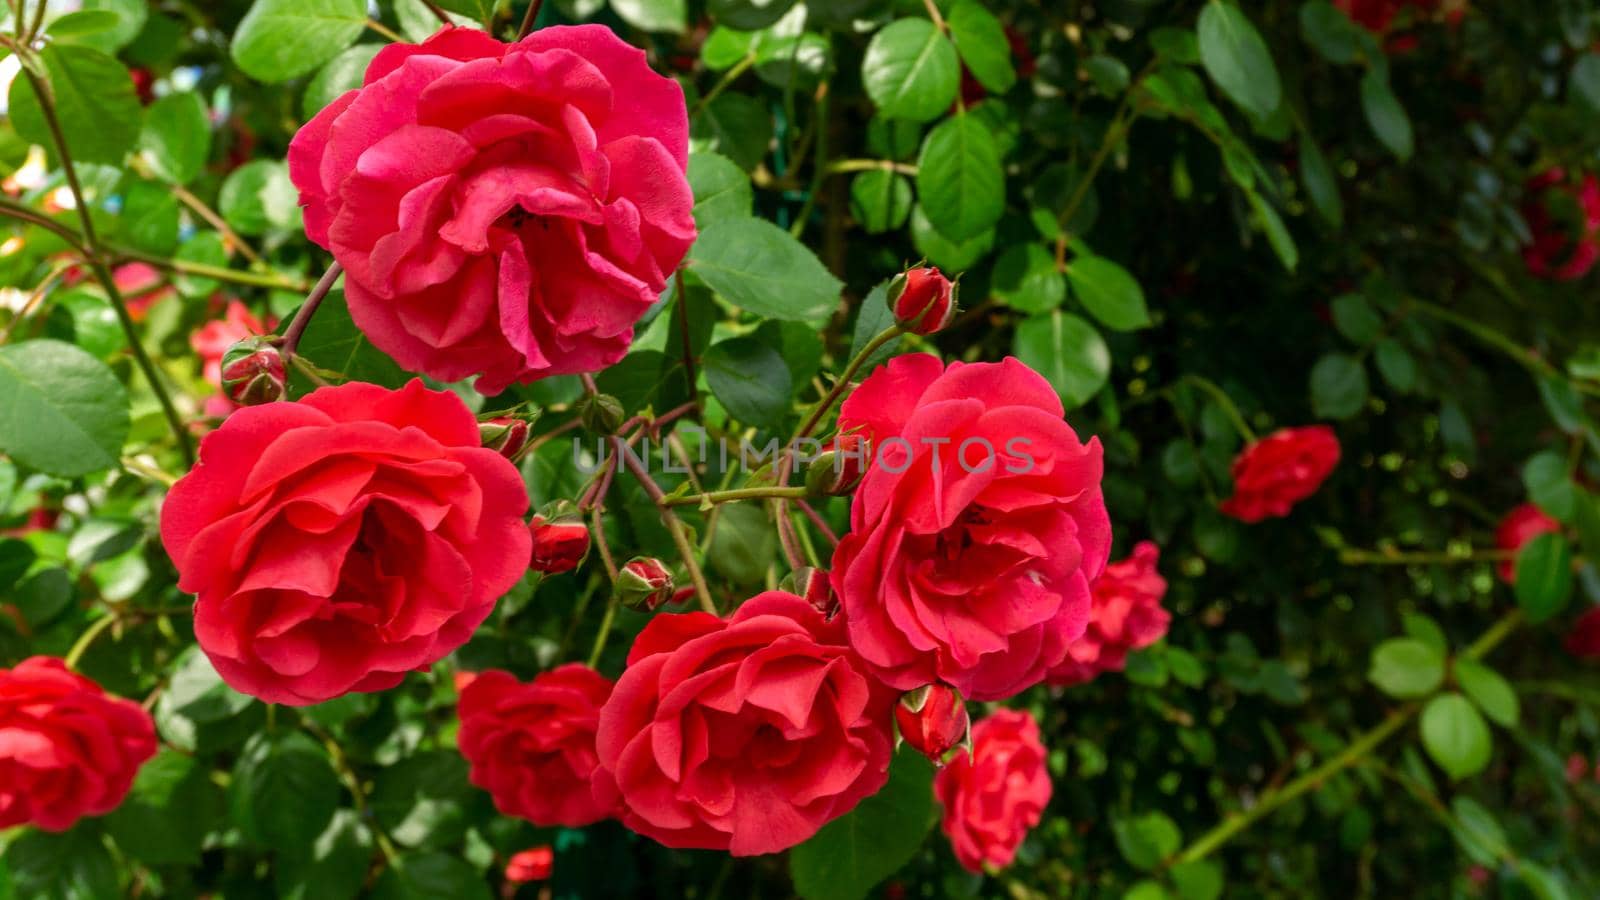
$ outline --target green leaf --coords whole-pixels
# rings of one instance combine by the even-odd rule
[[[1522,479],[1529,498],[1545,512],[1562,522],[1570,522],[1575,514],[1578,495],[1578,489],[1568,472],[1566,461],[1561,454],[1553,451],[1542,451],[1529,459],[1523,466]]]
[[[1266,119],[1277,109],[1281,100],[1281,87],[1277,71],[1267,46],[1250,20],[1238,7],[1216,0],[1211,0],[1200,13],[1197,30],[1202,65],[1213,80],[1234,102],[1260,119]]]
[[[1569,79],[1569,95],[1580,103],[1590,112],[1600,112],[1600,54],[1589,52],[1579,57],[1573,66]]]
[[[925,140],[918,163],[917,186],[923,210],[934,227],[950,241],[965,241],[978,237],[997,223],[1005,209],[1005,178],[998,149],[991,132],[975,115],[958,115],[945,120],[932,130]]]
[[[115,11],[104,9],[84,9],[61,16],[50,23],[46,29],[46,33],[57,41],[65,40],[70,42],[73,38],[104,32],[117,27],[122,19]]]
[[[1454,818],[1452,831],[1469,855],[1481,865],[1494,866],[1511,851],[1505,833],[1491,812],[1467,795],[1459,794],[1452,798],[1450,808]]]
[[[1271,247],[1285,269],[1293,273],[1298,263],[1298,250],[1293,238],[1278,212],[1258,191],[1252,189],[1245,192],[1258,225],[1265,234]]]
[[[1382,330],[1383,321],[1367,299],[1360,294],[1348,293],[1335,298],[1330,305],[1330,312],[1333,323],[1340,334],[1355,344],[1364,345],[1375,340]]]
[[[51,43],[39,51],[39,58],[46,70],[59,122],[71,156],[77,162],[119,164],[139,137],[142,112],[130,74],[120,62],[90,47]],[[18,135],[33,143],[48,147],[54,142],[28,78],[18,76],[12,82],[9,97],[9,115]]]
[[[1316,143],[1309,135],[1302,135],[1299,144],[1299,160],[1301,177],[1313,206],[1321,217],[1336,229],[1342,225],[1343,217],[1342,201],[1334,171]]]
[[[694,197],[693,214],[698,228],[702,230],[723,219],[746,219],[751,216],[753,193],[748,175],[728,158],[712,152],[698,152],[690,155],[688,163],[688,178]]]
[[[110,28],[76,36],[71,41],[92,47],[108,55],[114,55],[136,39],[149,21],[151,8],[147,0],[85,0],[80,4],[83,12],[109,12],[117,18]]]
[[[231,172],[223,183],[219,195],[219,211],[228,224],[241,234],[253,236],[263,234],[270,229],[296,230],[300,227],[301,213],[298,203],[298,192],[289,177],[287,165],[279,160],[257,159]]]
[[[130,793],[118,808],[105,819],[106,827],[122,852],[148,865],[194,865],[198,863],[204,839],[219,817],[222,807],[222,791],[210,780],[209,772],[192,757],[171,749],[160,752],[140,769]]]
[[[1299,18],[1302,35],[1323,58],[1331,62],[1342,64],[1352,63],[1357,60],[1363,44],[1361,30],[1348,16],[1326,0],[1311,0],[1300,7]]]
[[[235,31],[231,50],[234,61],[248,75],[267,84],[286,81],[314,70],[354,43],[364,30],[367,17],[366,0],[256,0]]]
[[[1017,326],[1013,342],[1013,351],[1020,360],[1042,374],[1056,390],[1068,411],[1078,408],[1099,392],[1108,380],[1110,371],[1110,354],[1102,337],[1094,327],[1080,317],[1056,310],[1046,315],[1028,317]]]
[[[391,388],[401,387],[412,378],[385,354],[373,347],[351,319],[342,290],[334,290],[326,297],[304,332],[296,353],[320,368],[342,375],[346,380],[368,382]],[[316,387],[296,371],[290,374],[290,397],[298,398]]]
[[[119,221],[128,242],[137,249],[161,256],[171,255],[176,250],[180,220],[178,200],[169,188],[152,182],[132,181],[125,185],[122,213]]]
[[[740,503],[725,505],[717,519],[706,557],[715,572],[738,585],[756,585],[762,582],[778,551],[778,537],[773,524],[759,504]]]
[[[373,838],[369,829],[363,824],[355,811],[348,809],[339,809],[327,827],[305,854],[286,854],[276,861],[276,884],[279,896],[285,900],[334,900],[338,898],[354,898],[360,895],[372,855]]]
[[[1445,671],[1445,660],[1439,649],[1424,641],[1412,638],[1398,638],[1384,641],[1373,651],[1368,679],[1390,696],[1405,699],[1424,697],[1434,692],[1443,682]]]
[[[687,267],[727,301],[755,315],[789,321],[821,321],[834,312],[843,286],[808,249],[785,230],[761,218],[724,219],[702,232],[688,254]]]
[[[858,174],[852,180],[850,188],[851,214],[868,234],[880,234],[898,229],[905,224],[910,215],[913,204],[913,193],[910,180],[903,175],[884,169],[877,169]]]
[[[996,298],[1013,309],[1032,314],[1047,312],[1060,306],[1066,295],[1066,278],[1058,271],[1054,255],[1047,247],[1035,242],[1024,242],[1011,245],[997,257],[991,280],[991,291]]]
[[[139,142],[143,157],[157,176],[173,184],[184,185],[195,179],[202,171],[209,157],[211,145],[211,132],[205,104],[196,92],[182,92],[163,97],[149,107]]]
[[[402,846],[441,849],[458,843],[463,837],[469,824],[467,806],[477,798],[469,781],[466,761],[455,751],[429,751],[418,753],[383,769],[376,779],[370,801],[373,816],[386,833]]]
[[[1516,693],[1509,683],[1495,671],[1481,663],[1470,659],[1460,659],[1455,662],[1454,670],[1457,681],[1464,692],[1492,721],[1506,728],[1515,727],[1519,717],[1520,708]]]
[[[1445,634],[1435,620],[1422,614],[1404,614],[1402,618],[1402,625],[1407,635],[1418,640],[1431,647],[1441,655],[1447,653],[1449,644]]]
[[[236,763],[228,790],[231,818],[248,840],[259,845],[284,851],[308,846],[327,826],[342,797],[342,789],[323,748],[300,731],[259,732],[248,742]]]
[[[1417,369],[1415,360],[1400,342],[1392,338],[1385,338],[1378,341],[1374,347],[1374,361],[1380,373],[1388,384],[1398,392],[1407,393],[1415,389],[1417,382]]]
[[[1001,22],[980,3],[973,0],[959,0],[946,17],[946,23],[961,60],[979,83],[991,93],[1001,94],[1010,90],[1018,77],[1012,63],[1010,44]]]
[[[0,447],[18,461],[46,473],[70,477],[116,467],[130,426],[128,397],[125,388],[105,364],[77,346],[58,341],[45,339],[0,346]]]
[[[99,828],[92,822],[83,822],[63,834],[30,829],[5,847],[4,862],[11,867],[19,897],[58,900],[98,900],[125,895],[120,889],[117,866],[105,844]]]
[[[951,275],[961,273],[975,266],[992,250],[995,237],[995,229],[990,229],[973,238],[963,241],[954,241],[939,232],[929,219],[922,205],[918,204],[913,208],[910,224],[913,243],[917,251],[930,262]]]
[[[1119,851],[1128,863],[1140,870],[1153,870],[1178,851],[1181,845],[1182,835],[1175,823],[1162,812],[1151,812],[1136,817],[1128,818],[1114,818],[1112,822],[1112,833]]]
[[[1116,331],[1130,331],[1149,326],[1150,320],[1143,291],[1137,280],[1120,265],[1103,257],[1083,255],[1072,260],[1067,267],[1066,276],[1078,301],[1103,325]]]
[[[1517,602],[1532,623],[1543,622],[1557,615],[1568,605],[1573,589],[1571,551],[1563,536],[1554,532],[1539,535],[1521,547],[1516,557],[1514,591]]]
[[[707,11],[720,24],[739,31],[754,31],[765,28],[781,19],[795,4],[795,0],[707,0]]]
[[[1132,76],[1125,63],[1115,57],[1103,54],[1097,54],[1084,61],[1084,68],[1100,93],[1109,97],[1117,96],[1127,89]]]
[[[1487,725],[1475,707],[1462,694],[1451,692],[1433,698],[1422,711],[1420,726],[1423,743],[1429,755],[1452,780],[1459,780],[1482,771],[1491,759],[1492,741]]]
[[[218,231],[209,230],[198,232],[182,244],[174,255],[175,259],[185,262],[225,268],[228,262],[228,252],[222,235]],[[208,298],[221,284],[215,279],[181,273],[174,275],[173,282],[179,293],[188,298]]]
[[[610,5],[617,15],[630,25],[645,31],[678,34],[683,33],[687,26],[687,9],[685,0],[611,0]]]
[[[153,711],[155,721],[161,737],[178,749],[192,751],[196,748],[199,727],[223,721],[241,713],[253,702],[252,698],[236,691],[224,684],[209,660],[197,645],[189,645],[171,665],[173,673],[167,688],[159,697]]]
[[[905,747],[893,759],[887,784],[876,794],[862,801],[854,810],[823,826],[816,835],[790,851],[790,867],[797,893],[806,900],[859,900],[868,896],[872,889],[911,860],[938,818],[938,810],[933,800],[933,769],[929,761]]]
[[[925,18],[899,19],[879,31],[870,42],[863,61],[862,78],[866,91],[884,116],[922,122],[932,120],[947,111],[956,98],[960,79],[960,61],[956,50],[942,32]]]
[[[491,894],[483,876],[464,860],[444,853],[430,853],[406,858],[403,866],[388,866],[374,886],[370,896],[374,900],[437,900],[444,897],[453,900],[491,900]]]
[[[383,45],[375,43],[355,45],[342,51],[319,70],[307,85],[301,100],[301,113],[307,119],[312,118],[331,102],[346,92],[361,86],[366,70]]]
[[[707,103],[691,122],[691,135],[695,152],[714,151],[730,159],[747,172],[753,170],[767,154],[773,135],[772,117],[766,105],[751,96],[726,91]]]
[[[1346,419],[1358,414],[1365,404],[1368,394],[1368,385],[1365,369],[1362,363],[1354,357],[1339,353],[1329,353],[1323,355],[1313,367],[1310,377],[1310,386],[1313,412],[1319,418]]]
[[[1366,118],[1376,137],[1394,156],[1402,161],[1408,160],[1414,152],[1413,130],[1409,118],[1405,110],[1393,93],[1385,73],[1376,68],[1369,68],[1362,79],[1360,87],[1361,104]]]
[[[66,570],[59,567],[50,567],[38,571],[20,584],[9,598],[23,618],[30,626],[36,628],[44,626],[58,618],[71,604],[74,594],[72,580]]]
[[[712,345],[703,358],[706,381],[713,394],[732,417],[743,423],[766,426],[778,426],[789,411],[793,387],[790,371],[782,356],[768,344],[751,337],[729,339]]]
[[[1188,862],[1177,863],[1169,870],[1181,900],[1218,900],[1222,895],[1225,884],[1224,874],[1221,864],[1213,860],[1201,859]]]
[[[858,356],[872,340],[895,322],[893,312],[887,301],[889,281],[884,281],[874,287],[862,301],[853,328],[850,352],[850,359]],[[864,361],[861,372],[868,373],[891,357],[902,342],[904,337],[897,337],[887,342]]]

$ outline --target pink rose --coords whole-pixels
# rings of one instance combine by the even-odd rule
[[[1075,684],[1089,681],[1102,672],[1123,670],[1128,652],[1151,645],[1166,634],[1171,615],[1160,605],[1168,584],[1156,569],[1160,549],[1149,540],[1138,544],[1129,558],[1109,565],[1093,585],[1088,629],[1083,636],[1069,647],[1067,659],[1050,673],[1050,682],[1058,684]]]
[[[1038,725],[1029,713],[1001,708],[972,727],[972,754],[956,753],[948,765],[935,774],[934,791],[943,809],[942,827],[959,862],[970,871],[981,872],[986,865],[999,869],[1009,865],[1029,830],[1038,824],[1053,792],[1046,765],[1046,749],[1041,743]]]
[[[1102,451],[1096,439],[1084,444],[1064,420],[1060,399],[1044,378],[1014,358],[995,364],[943,364],[935,357],[920,354],[897,357],[868,377],[842,405],[839,431],[859,431],[870,443],[874,458],[852,500],[851,530],[836,549],[831,570],[853,646],[890,686],[904,690],[944,681],[972,700],[1000,700],[1038,683],[1066,657],[1068,645],[1083,634],[1089,615],[1090,581],[1101,573],[1109,553],[1111,530],[1101,491]]]
[[[727,850],[737,857],[779,852],[806,840],[827,822],[846,813],[885,784],[891,753],[890,707],[894,697],[865,674],[846,645],[842,622],[828,621],[803,598],[775,590],[747,600],[726,620],[702,612],[658,615],[637,635],[624,672],[601,713],[597,744],[601,764],[594,777],[596,798],[618,800],[624,825],[669,847]]]
[[[335,100],[300,130],[289,147],[290,174],[301,195],[307,234],[345,266],[345,292],[352,317],[374,344],[405,367],[449,382],[482,373],[478,386],[485,394],[550,375],[598,371],[624,356],[632,339],[633,326],[659,295],[696,236],[686,172],[688,126],[682,90],[675,81],[651,71],[643,54],[601,25],[544,28],[509,46],[478,30],[445,27],[420,45],[390,44],[372,60],[362,86]]]

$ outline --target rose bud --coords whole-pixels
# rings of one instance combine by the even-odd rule
[[[517,853],[511,857],[505,871],[506,882],[516,884],[547,880],[551,876],[553,869],[553,849],[548,845],[540,845]]]
[[[904,272],[892,282],[889,291],[889,302],[897,322],[914,333],[924,335],[932,334],[946,327],[954,317],[957,305],[957,287],[940,273],[936,267],[917,267]]]
[[[838,435],[829,444],[826,449],[809,464],[806,473],[806,487],[813,496],[840,496],[850,493],[860,482],[865,472],[869,451],[866,441],[859,433]]]
[[[623,423],[624,411],[619,400],[613,396],[605,394],[594,394],[580,398],[577,404],[577,409],[581,423],[586,430],[599,435],[613,435]]]
[[[900,737],[903,741],[938,765],[942,765],[944,758],[951,749],[970,742],[970,720],[963,701],[958,692],[945,684],[930,684],[910,691],[902,696],[895,710],[896,723]]]
[[[529,425],[526,420],[514,417],[498,417],[479,423],[480,438],[484,447],[495,451],[506,458],[514,461],[528,443]]]
[[[234,344],[223,356],[221,368],[221,387],[230,400],[242,406],[253,406],[281,400],[285,392],[286,373],[282,354],[264,337],[251,337]]]
[[[780,583],[780,590],[802,597],[814,608],[821,612],[826,619],[832,619],[839,606],[837,595],[833,592],[828,571],[809,567],[802,567],[785,576]]]
[[[536,513],[529,522],[533,546],[530,564],[531,569],[547,574],[560,574],[576,568],[586,556],[590,543],[590,532],[582,521],[575,516],[568,515],[548,517]]]
[[[623,604],[632,610],[653,611],[673,599],[675,588],[671,573],[663,562],[655,558],[635,557],[623,566],[618,575],[615,589]]]

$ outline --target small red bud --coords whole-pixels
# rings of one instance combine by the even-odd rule
[[[653,558],[635,557],[623,566],[618,575],[615,589],[623,604],[631,609],[654,611],[674,598],[675,587],[671,572],[662,561]]]
[[[506,881],[512,884],[518,884],[549,879],[553,872],[554,853],[550,845],[540,845],[517,853],[511,857],[505,871]]]
[[[909,270],[896,278],[890,287],[889,299],[896,321],[914,333],[922,335],[932,334],[946,327],[955,315],[957,303],[957,287],[941,274],[937,267],[918,267]]]
[[[904,694],[894,712],[901,740],[937,764],[942,764],[945,756],[952,749],[968,741],[970,721],[963,701],[958,692],[945,684],[930,684]]]
[[[527,420],[514,417],[498,417],[479,423],[480,439],[483,447],[493,450],[508,459],[514,460],[527,445],[530,429]]]
[[[590,541],[589,529],[575,517],[546,518],[543,514],[535,514],[530,522],[533,544],[530,568],[546,574],[557,574],[569,571],[580,564],[588,552]]]
[[[850,433],[836,436],[817,457],[809,463],[806,473],[806,485],[810,493],[817,496],[842,496],[854,490],[861,480],[866,470],[870,449],[867,442],[859,433]]]
[[[226,351],[221,361],[221,386],[228,398],[241,406],[252,406],[276,401],[282,398],[285,392],[286,373],[282,354],[266,337],[251,337],[235,344]]]

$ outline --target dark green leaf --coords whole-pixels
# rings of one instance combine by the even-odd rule
[[[753,193],[749,178],[735,163],[723,156],[710,152],[696,152],[689,157],[688,177],[694,196],[693,214],[698,227],[703,230],[722,219],[746,219],[751,216]]]
[[[1516,557],[1514,591],[1518,604],[1526,614],[1530,622],[1543,622],[1560,613],[1570,601],[1573,587],[1573,577],[1570,548],[1561,534],[1545,533],[1537,536],[1522,546]]]
[[[0,346],[0,447],[20,462],[47,473],[71,477],[117,466],[129,428],[128,393],[106,365],[77,346],[45,339]]]
[[[1321,150],[1309,135],[1303,135],[1299,142],[1299,160],[1301,177],[1313,206],[1324,220],[1335,228],[1341,227],[1343,219],[1343,206],[1335,174]]]
[[[721,220],[702,232],[689,253],[687,267],[726,300],[752,314],[790,321],[820,321],[834,312],[843,285],[831,275],[810,251],[786,231],[763,219],[748,218]]]
[[[1237,7],[1219,0],[1211,0],[1201,12],[1196,26],[1202,64],[1208,74],[1231,99],[1258,118],[1265,119],[1275,111],[1281,101],[1281,88],[1277,71],[1267,46],[1247,16]]]
[[[709,102],[696,114],[691,123],[691,133],[696,151],[713,151],[730,159],[747,172],[753,170],[767,154],[773,135],[772,117],[764,103],[747,95],[727,91]]]
[[[300,731],[259,732],[244,749],[235,766],[228,790],[231,818],[247,839],[261,846],[288,852],[309,846],[327,826],[341,800],[342,790],[324,749]]]
[[[863,60],[862,77],[866,91],[884,116],[922,122],[932,120],[947,110],[955,100],[960,78],[960,61],[956,50],[945,36],[926,18],[909,18],[895,21],[874,35]]]
[[[230,226],[243,235],[261,235],[270,229],[291,230],[300,228],[301,214],[298,204],[298,192],[290,180],[286,164],[275,160],[257,159],[233,171],[223,183],[219,197],[219,211]]]
[[[909,218],[913,204],[913,193],[910,180],[903,175],[883,169],[877,169],[858,174],[851,181],[850,194],[852,215],[868,234],[878,234],[899,229]]]
[[[708,0],[707,10],[719,24],[741,31],[755,31],[776,23],[794,4],[796,0]]]
[[[962,62],[983,87],[993,93],[1000,94],[1009,91],[1016,81],[1016,73],[1011,60],[1011,47],[1000,21],[981,4],[975,0],[959,0],[946,16],[946,23]]]
[[[1110,373],[1110,354],[1101,335],[1090,324],[1079,317],[1056,310],[1046,315],[1029,317],[1017,326],[1012,350],[1020,360],[1041,373],[1057,391],[1068,411],[1083,405],[1105,385]]]
[[[444,897],[453,900],[490,900],[491,894],[483,876],[464,860],[442,853],[430,853],[406,858],[402,866],[389,866],[376,883],[370,896],[375,900],[437,900]]]
[[[468,806],[477,798],[468,779],[467,762],[455,751],[433,751],[420,753],[384,768],[375,781],[370,801],[373,815],[385,832],[402,846],[442,849],[460,841],[468,826]]]
[[[1144,870],[1153,870],[1180,848],[1182,835],[1175,823],[1162,812],[1151,812],[1136,817],[1112,819],[1112,833],[1118,848],[1124,859],[1136,868]]]
[[[1414,152],[1413,132],[1409,117],[1403,107],[1393,93],[1385,73],[1375,68],[1370,68],[1363,77],[1360,88],[1361,104],[1369,125],[1379,140],[1394,156],[1403,161],[1408,160]]]
[[[998,150],[991,132],[975,115],[959,115],[946,120],[932,130],[924,143],[918,163],[917,188],[923,210],[934,227],[950,241],[965,241],[978,237],[995,225],[1004,211],[1005,179]]]
[[[194,92],[171,94],[158,100],[148,108],[140,143],[143,156],[158,177],[175,184],[187,184],[200,174],[209,158],[211,143],[210,123],[203,100]]]
[[[1103,325],[1116,331],[1131,331],[1148,326],[1150,321],[1143,290],[1136,279],[1120,265],[1103,257],[1082,254],[1068,264],[1066,276],[1078,301]]]
[[[90,47],[50,43],[38,53],[46,70],[62,132],[74,161],[119,164],[139,137],[142,112],[129,71],[118,61]],[[12,83],[9,98],[9,115],[17,133],[32,143],[51,147],[53,140],[28,79],[19,75]]]
[[[736,420],[748,424],[770,426],[779,424],[788,412],[793,388],[790,371],[782,355],[766,343],[751,337],[729,339],[712,345],[703,358],[706,381],[714,396]]]
[[[1043,313],[1059,307],[1066,297],[1067,278],[1058,271],[1054,254],[1046,247],[1035,242],[1011,244],[996,260],[991,282],[993,295],[1006,305],[1025,313]]]
[[[1356,415],[1364,407],[1368,393],[1368,386],[1365,368],[1360,361],[1346,354],[1330,353],[1322,356],[1312,368],[1310,382],[1313,413],[1319,418],[1345,419]]]
[[[327,296],[306,329],[298,348],[298,354],[321,369],[336,373],[348,380],[369,382],[392,388],[403,386],[411,377],[385,354],[373,347],[351,319],[342,290],[334,290]],[[291,374],[290,389],[292,396],[299,396],[309,392],[317,386],[296,372]]]
[[[778,537],[772,522],[760,504],[740,503],[724,506],[716,522],[707,556],[713,570],[735,584],[744,585],[761,584],[774,560],[778,549]],[[752,466],[754,455],[762,449],[752,443]]]
[[[790,852],[790,867],[798,894],[806,900],[859,900],[868,896],[872,888],[909,862],[938,818],[932,790],[933,769],[927,760],[906,747],[894,757],[887,784],[878,793],[862,801],[854,810],[822,827],[816,835]]]

